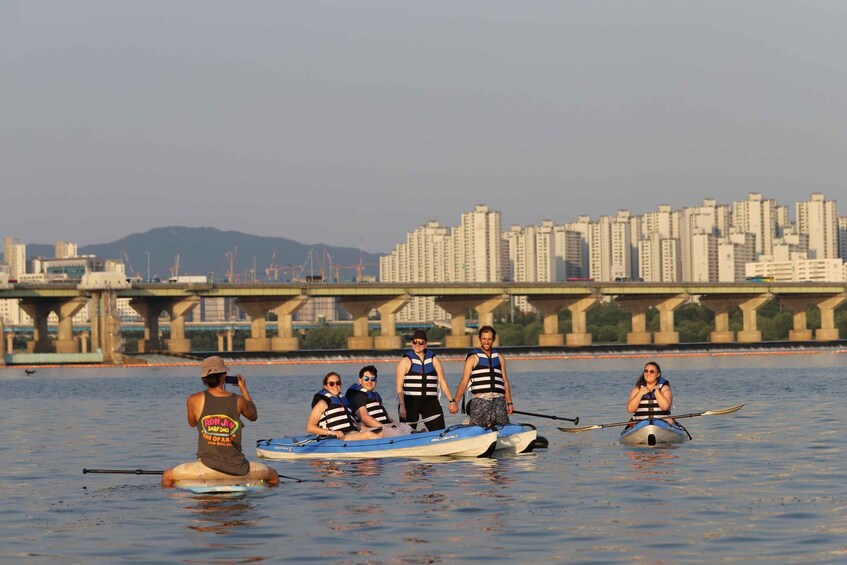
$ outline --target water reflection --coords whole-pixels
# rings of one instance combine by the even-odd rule
[[[680,457],[675,452],[676,446],[669,446],[660,448],[652,448],[632,449],[625,452],[627,457],[630,461],[630,467],[632,474],[626,478],[633,480],[656,481],[669,481],[669,477],[675,474],[676,469],[673,463]]]
[[[219,494],[211,495],[190,495],[191,503],[184,508],[193,515],[193,520],[186,526],[191,530],[221,535],[238,533],[242,528],[255,528],[258,524],[258,517],[255,512],[253,499],[244,493]]]

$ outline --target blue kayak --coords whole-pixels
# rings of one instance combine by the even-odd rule
[[[626,426],[622,432],[620,438],[620,443],[628,445],[646,445],[651,446],[681,443],[692,438],[687,430],[679,424],[673,424],[661,419],[645,419],[633,423]]]
[[[486,457],[491,455],[497,445],[498,432],[477,426],[455,425],[446,429],[434,431],[366,440],[345,440],[316,436],[311,434],[300,437],[287,437],[257,440],[257,455],[261,458],[269,460],[365,458],[406,457],[433,457],[444,456],[467,457]]]

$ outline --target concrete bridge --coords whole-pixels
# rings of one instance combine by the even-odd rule
[[[190,341],[185,334],[185,318],[206,297],[235,298],[235,304],[251,317],[251,335],[244,346],[247,351],[297,351],[299,344],[293,329],[293,315],[312,297],[334,297],[353,316],[353,335],[348,340],[348,349],[395,350],[404,346],[396,330],[395,314],[414,297],[434,297],[437,304],[451,315],[451,333],[445,339],[446,347],[463,348],[472,346],[472,336],[465,334],[467,312],[475,310],[480,325],[493,323],[494,310],[514,296],[524,296],[541,314],[545,330],[539,337],[539,346],[588,346],[593,342],[586,323],[587,312],[602,301],[615,301],[632,316],[632,331],[627,334],[627,344],[679,344],[679,334],[674,328],[674,311],[687,302],[695,301],[715,312],[715,327],[709,339],[715,343],[753,343],[761,341],[761,332],[757,329],[756,310],[775,299],[794,314],[794,324],[788,338],[793,341],[830,341],[839,339],[833,313],[847,298],[847,283],[715,283],[572,282],[566,283],[447,283],[303,284],[136,284],[127,288],[82,289],[72,284],[15,285],[0,290],[0,298],[21,298],[21,306],[34,320],[34,336],[27,350],[34,352],[78,353],[80,341],[74,339],[71,317],[91,299],[94,309],[91,326],[92,349],[99,348],[104,352],[104,362],[119,362],[119,325],[114,306],[116,298],[130,298],[130,304],[144,319],[144,339],[139,341],[139,352],[165,349],[175,354],[191,351]],[[736,333],[729,328],[729,311],[737,305],[743,313],[743,329]],[[53,311],[59,316],[58,340],[47,340],[47,316]],[[821,312],[821,328],[813,332],[807,326],[806,311],[816,306]],[[159,315],[166,311],[170,318],[170,338],[159,343]],[[651,306],[659,312],[660,327],[658,332],[647,331],[646,314]],[[560,332],[558,314],[565,307],[571,312],[572,328],[568,334]],[[380,335],[368,336],[369,315],[374,309],[379,313]],[[277,336],[269,336],[266,321],[269,312],[277,314]],[[219,334],[219,349],[224,350],[225,335]],[[8,343],[0,343],[0,349],[11,349]],[[226,349],[231,350],[231,334]]]

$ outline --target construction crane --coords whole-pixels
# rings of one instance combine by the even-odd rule
[[[125,250],[122,250],[122,253],[131,274],[137,277],[141,275],[133,268],[133,267],[128,255]]]
[[[270,278],[272,273],[273,278],[271,279],[275,281],[279,279],[279,274],[280,266],[275,264],[275,259],[277,251],[274,249],[270,263],[270,264],[265,271],[266,277]]]

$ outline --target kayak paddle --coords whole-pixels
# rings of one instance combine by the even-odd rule
[[[676,419],[687,418],[701,416],[724,415],[738,411],[745,405],[743,404],[728,408],[681,415],[671,415],[664,417]],[[634,422],[626,421],[624,422],[619,422],[604,424],[573,428],[558,427],[558,429],[564,432],[575,433],[579,433],[597,429],[625,426]]]

